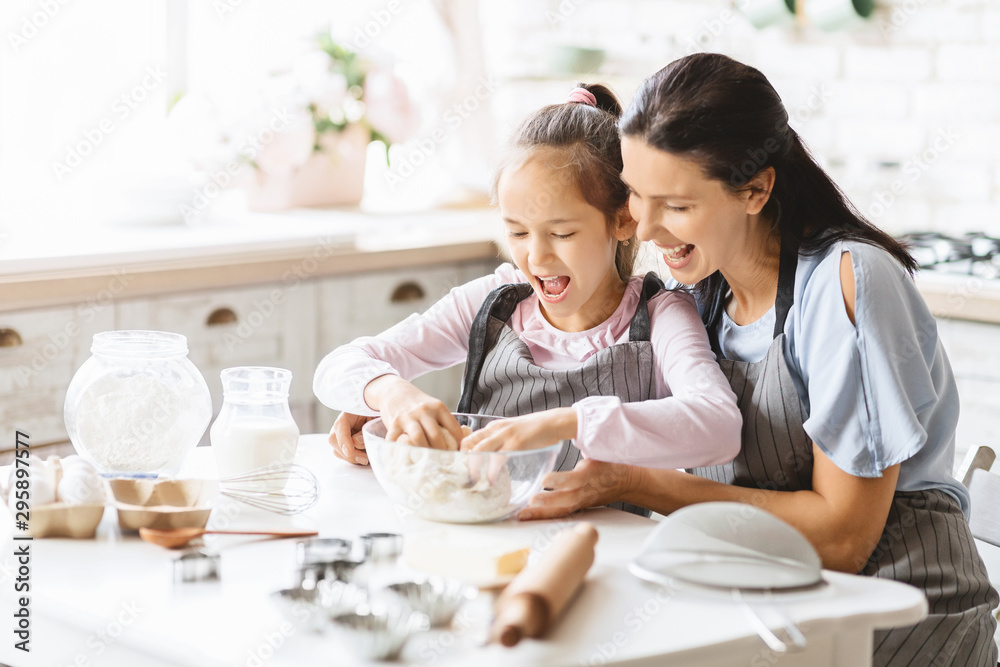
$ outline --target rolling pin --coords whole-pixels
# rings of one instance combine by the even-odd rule
[[[582,583],[595,558],[594,548],[598,540],[598,532],[591,523],[582,523],[559,533],[537,562],[530,565],[514,578],[497,600],[495,619],[491,628],[491,639],[509,647],[516,645],[523,637],[540,637],[553,626],[568,603]]]

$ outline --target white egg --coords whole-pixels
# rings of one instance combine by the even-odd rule
[[[67,471],[59,483],[56,496],[60,501],[72,504],[97,503],[104,503],[104,497],[103,482],[99,476],[75,471]]]
[[[45,479],[40,477],[32,480],[28,502],[30,507],[37,507],[41,505],[50,504],[56,501],[56,489]],[[10,488],[8,494],[8,507],[11,511],[15,511],[15,507],[18,500],[17,493],[24,489],[18,489],[15,485]]]
[[[64,474],[67,473],[71,470],[83,470],[91,474],[97,474],[97,470],[91,462],[78,455],[73,455],[62,459],[60,461]]]
[[[24,472],[18,475],[18,469],[26,471],[30,476],[33,483],[40,480],[46,483],[50,487],[54,487],[55,483],[55,471],[48,466],[36,457],[29,457],[29,466],[18,465],[16,462],[11,465],[6,486],[8,490],[15,488],[15,484],[18,479],[27,479]]]

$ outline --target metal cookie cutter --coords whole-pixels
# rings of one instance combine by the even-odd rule
[[[351,541],[340,538],[320,538],[315,537],[297,541],[297,562],[301,566],[337,560],[349,560],[352,549]]]
[[[364,551],[365,560],[373,563],[384,564],[394,564],[402,553],[403,545],[403,536],[395,533],[369,533],[360,536]]]
[[[201,549],[190,549],[173,560],[173,580],[175,584],[214,581],[219,581],[220,561],[220,556]]]

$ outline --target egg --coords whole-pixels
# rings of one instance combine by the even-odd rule
[[[48,480],[43,477],[36,477],[32,481],[29,498],[27,499],[30,507],[36,507],[41,505],[50,504],[56,501],[56,490]],[[8,494],[8,507],[11,511],[15,511],[18,498],[17,493],[23,489],[17,489],[16,485],[10,487]]]
[[[102,479],[97,475],[77,470],[70,470],[65,472],[58,486],[56,495],[58,500],[71,504],[103,503],[105,498]]]
[[[29,465],[26,467],[15,463],[11,465],[6,485],[7,490],[15,488],[15,484],[18,479],[27,479],[24,473],[18,474],[19,469],[27,472],[30,476],[33,483],[37,483],[39,480],[46,482],[49,487],[54,488],[55,484],[55,471],[44,462],[36,457],[33,456],[28,458]]]
[[[98,472],[94,465],[89,461],[78,455],[74,455],[61,459],[60,463],[65,474],[72,470],[82,470],[90,474],[97,474]]]

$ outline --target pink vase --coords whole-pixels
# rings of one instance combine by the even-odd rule
[[[319,143],[322,150],[313,151],[304,163],[284,174],[274,174],[255,168],[246,192],[249,209],[259,211],[274,211],[297,207],[346,206],[359,204],[362,199],[365,167],[365,157],[370,134],[362,127],[353,124],[339,134],[328,133],[321,136]]]

